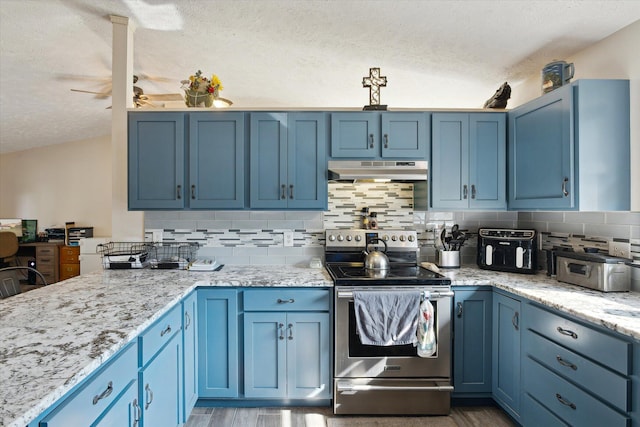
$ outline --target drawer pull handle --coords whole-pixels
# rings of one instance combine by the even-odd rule
[[[286,194],[285,196],[286,189],[286,185],[282,184],[281,187],[281,198],[282,200],[286,199]]]
[[[133,427],[137,427],[139,421],[141,417],[141,409],[138,403],[137,399],[133,399],[132,405],[134,410],[134,418]]]
[[[567,189],[569,178],[568,177],[564,177],[562,184],[562,192],[565,198],[566,197],[570,194],[569,193]]]
[[[181,199],[182,195],[181,197],[181,185],[177,185],[177,189],[176,194],[178,200]]]
[[[283,323],[279,323],[278,326],[278,328],[280,332],[279,338],[280,340],[284,340],[284,331],[283,329],[284,325]]]
[[[171,326],[169,325],[168,324],[165,330],[164,328],[163,332],[162,330],[160,334],[161,337],[165,335],[166,334],[171,332]]]
[[[463,307],[462,302],[458,302],[457,305],[457,317],[460,318],[462,317],[463,313]]]
[[[278,304],[293,303],[296,301],[292,298],[284,300],[279,298],[277,301]]]
[[[514,314],[513,318],[512,316],[512,323],[515,329],[515,330],[519,330],[519,314],[517,311]]]
[[[570,408],[575,410],[576,409],[576,405],[573,403],[564,399],[559,393],[556,393],[556,397],[559,402],[566,406],[570,407]]]
[[[374,136],[373,134],[369,134],[369,148],[374,148]]]
[[[94,396],[93,401],[93,405],[95,405],[101,400],[107,397],[111,394],[113,390],[113,386],[112,381],[110,381],[107,386],[107,387],[101,394]]]
[[[289,333],[288,339],[291,340],[293,340],[293,324],[289,323],[288,325]]]
[[[574,371],[577,370],[577,366],[576,365],[565,360],[559,355],[557,355],[556,358],[558,362],[559,363],[563,366],[568,367],[574,370]]]
[[[195,193],[195,185],[191,185],[191,198],[194,199],[196,198]]]
[[[561,334],[572,337],[574,339],[578,339],[578,335],[574,332],[570,330],[566,329],[564,329],[561,327],[557,327],[557,331]]]
[[[384,148],[388,148],[389,146],[389,141],[388,134],[384,134],[384,140],[385,140],[384,144]]]
[[[145,387],[146,395],[145,410],[147,410],[152,402],[154,397],[153,394],[153,393],[148,383],[147,383]]]
[[[472,184],[471,187],[471,198],[474,199],[476,198],[476,188],[475,184]]]
[[[294,199],[294,195],[293,191],[294,185],[292,184],[291,183],[289,187],[290,189],[290,199]]]
[[[466,184],[464,185],[463,186],[463,199],[467,199],[468,197],[468,188]]]
[[[185,312],[185,330],[187,330],[189,328],[191,321],[190,317],[188,312]]]

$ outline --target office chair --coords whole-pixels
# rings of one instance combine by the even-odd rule
[[[10,262],[16,263],[16,255],[18,251],[19,247],[18,239],[15,233],[8,231],[0,231],[0,267],[5,267],[10,265]]]

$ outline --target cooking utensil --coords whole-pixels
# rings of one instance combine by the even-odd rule
[[[223,268],[225,264],[220,264],[220,265],[216,267],[213,271],[219,271]]]
[[[386,254],[388,248],[387,243],[382,239],[376,238],[370,240],[367,244],[367,250],[369,245],[376,242],[382,242],[385,247],[384,253],[375,249],[371,252],[363,251],[365,255],[364,265],[365,269],[370,270],[385,270],[389,269],[389,260]]]
[[[443,247],[443,250],[447,250],[447,248],[445,244],[446,228],[447,227],[443,226],[440,236],[440,241]]]

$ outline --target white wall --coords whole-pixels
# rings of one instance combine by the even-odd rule
[[[73,221],[79,226],[94,226],[94,236],[111,236],[111,139],[109,135],[101,138],[49,146],[0,155],[0,217],[31,219],[37,219],[39,232],[53,226],[64,226],[65,222]]]
[[[640,47],[640,20],[632,24],[615,33],[609,37],[569,58],[549,58],[549,63],[556,59],[574,63],[575,67],[574,80],[581,79],[595,79],[599,78],[630,79],[631,155],[631,211],[640,211],[640,155],[640,54],[638,54]],[[509,103],[509,109],[539,96],[541,92],[541,75],[539,74],[512,88],[512,98]],[[541,64],[541,69],[546,64]]]

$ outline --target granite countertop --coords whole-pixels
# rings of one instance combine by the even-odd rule
[[[285,266],[228,266],[217,272],[192,272],[180,270],[110,270],[93,272],[0,301],[0,426],[23,427],[95,370],[105,361],[198,286],[272,286],[332,287],[333,283],[325,270]],[[640,293],[635,292],[607,294],[559,282],[543,274],[527,275],[494,272],[471,267],[445,271],[455,286],[463,285],[472,286],[490,285],[508,291],[640,340]]]
[[[325,269],[318,269],[275,266],[226,266],[220,272],[193,272],[181,270],[108,270],[94,272],[11,297],[0,302],[0,426],[23,427],[36,417],[172,307],[197,286],[284,286],[329,287],[334,285]]]

